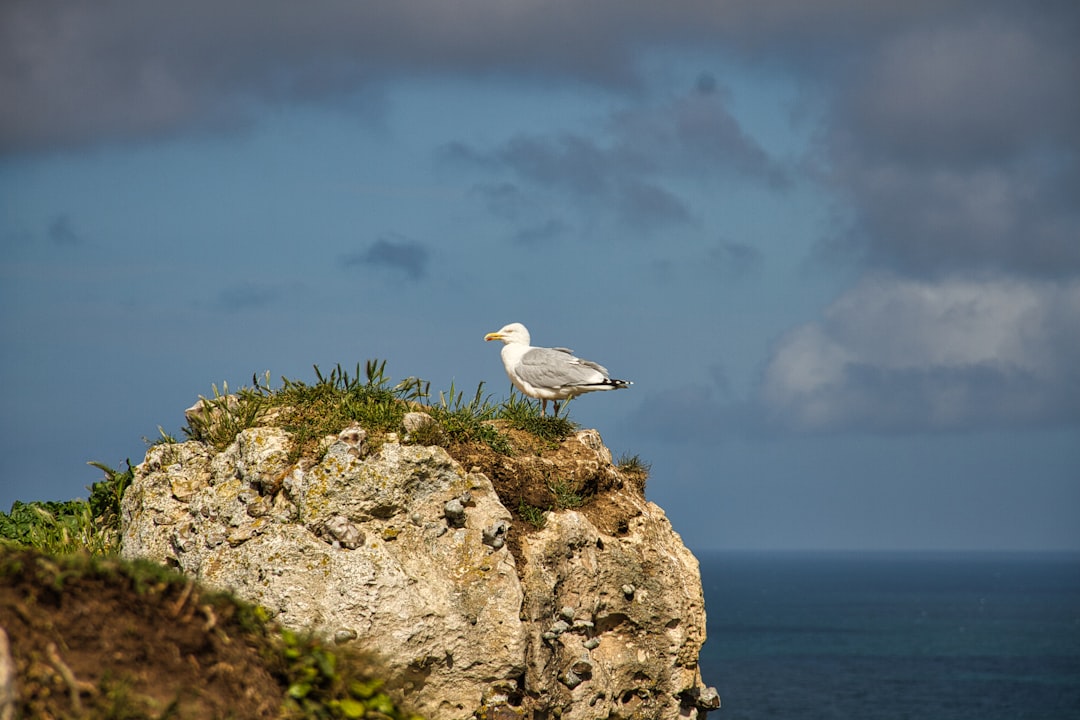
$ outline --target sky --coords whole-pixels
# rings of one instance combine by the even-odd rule
[[[1070,2],[800,0],[656,3],[641,0],[363,3],[340,1],[186,2],[8,0],[0,6],[0,362],[7,389],[0,407],[0,509],[16,501],[78,499],[102,474],[86,463],[136,464],[161,431],[183,438],[183,410],[215,388],[250,386],[253,375],[314,381],[314,370],[384,359],[393,379],[420,376],[438,390],[483,388],[497,402],[510,392],[496,346],[482,337],[512,321],[527,324],[536,345],[569,347],[635,384],[628,390],[583,396],[568,404],[571,420],[598,429],[616,457],[636,455],[653,466],[647,491],[693,550],[1080,550],[1080,43],[1080,6]]]

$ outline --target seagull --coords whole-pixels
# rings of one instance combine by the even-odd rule
[[[547,400],[554,400],[554,417],[558,416],[560,401],[567,400],[588,392],[621,389],[634,383],[610,378],[607,369],[597,363],[575,357],[572,350],[560,347],[554,348],[534,347],[530,345],[530,335],[525,326],[519,323],[513,323],[485,335],[485,341],[500,340],[504,343],[501,356],[507,374],[513,385],[526,396],[539,399],[542,406],[542,415],[546,415]]]

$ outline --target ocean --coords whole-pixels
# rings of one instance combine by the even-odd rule
[[[708,640],[700,655],[703,679],[719,691],[723,706],[708,717],[720,720],[1080,720],[1080,554],[918,553],[698,553],[706,601]]]

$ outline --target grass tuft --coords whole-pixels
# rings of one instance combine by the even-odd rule
[[[560,509],[572,509],[582,507],[588,499],[588,496],[581,494],[578,489],[572,483],[561,480],[547,484],[548,488],[552,495],[555,501],[555,506]]]
[[[499,406],[497,416],[507,421],[513,428],[525,431],[553,443],[559,442],[577,430],[578,426],[567,418],[542,415],[539,401],[528,399],[512,389],[509,398]]]
[[[527,503],[523,500],[519,502],[518,511],[518,515],[527,522],[537,529],[543,529],[546,524],[547,518],[547,510]]]

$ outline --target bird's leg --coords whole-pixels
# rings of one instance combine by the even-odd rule
[[[546,414],[547,400],[545,399],[541,399],[542,411],[542,417],[547,415]]]
[[[559,401],[553,401],[554,407],[554,413],[553,417],[557,418],[559,411]]]

